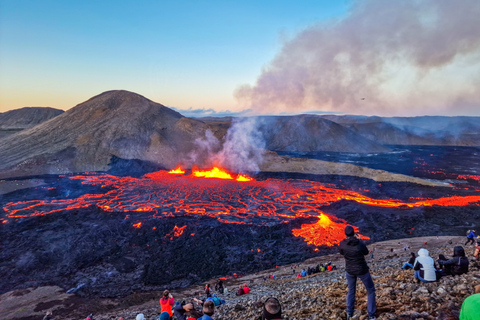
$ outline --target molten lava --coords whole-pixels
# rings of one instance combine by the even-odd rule
[[[179,165],[178,167],[169,171],[168,173],[173,174],[184,174],[185,172]]]
[[[229,179],[229,180],[233,179],[232,175],[224,170],[217,167],[214,167],[214,168],[210,170],[202,171],[197,169],[193,169],[192,171],[192,175],[196,177],[211,178],[225,179]]]
[[[208,216],[224,223],[248,224],[266,226],[289,222],[299,217],[319,219],[315,223],[302,225],[300,229],[292,230],[295,236],[302,237],[310,244],[317,246],[324,245],[333,246],[345,237],[343,231],[348,222],[326,215],[321,208],[341,200],[347,200],[369,205],[383,207],[409,208],[423,206],[462,206],[480,203],[480,195],[460,196],[453,196],[434,199],[419,198],[402,201],[394,199],[374,199],[355,191],[346,190],[314,181],[295,179],[268,179],[260,181],[253,180],[240,182],[234,180],[232,175],[227,179],[208,179],[198,178],[194,175],[172,174],[166,171],[159,171],[147,174],[139,178],[131,177],[119,177],[101,173],[88,173],[63,178],[80,180],[82,184],[93,186],[104,192],[93,194],[85,194],[76,198],[69,198],[49,200],[32,200],[6,204],[3,209],[6,213],[4,223],[8,219],[46,215],[68,209],[85,208],[94,206],[111,213],[118,212],[128,213],[126,219],[144,219],[146,215],[153,218],[159,218],[185,216]],[[172,238],[182,235],[185,226],[172,230],[167,237]],[[199,171],[201,177],[210,176],[204,171]],[[134,226],[140,228],[141,223],[137,220]],[[222,172],[217,168],[211,171]]]

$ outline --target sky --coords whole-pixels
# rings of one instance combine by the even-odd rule
[[[0,112],[27,106],[46,106],[66,110],[105,91],[121,89],[135,92],[164,105],[193,114],[225,114],[249,110],[254,113],[284,114],[325,112],[391,116],[398,115],[480,115],[480,1],[474,0],[348,0],[338,1],[320,0],[168,1],[120,1],[0,0]]]

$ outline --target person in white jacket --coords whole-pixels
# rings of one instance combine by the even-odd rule
[[[421,248],[418,252],[418,256],[415,260],[414,265],[414,277],[419,280],[423,282],[433,282],[437,281],[436,272],[434,265],[434,260],[428,255],[429,253],[427,249]]]

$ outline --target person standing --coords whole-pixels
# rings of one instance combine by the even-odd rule
[[[470,243],[473,245],[475,244],[475,241],[474,240],[476,236],[475,234],[476,230],[468,230],[467,235],[467,242],[466,240],[465,246]]]
[[[339,245],[339,253],[344,256],[345,262],[347,285],[348,283],[347,306],[347,319],[351,319],[353,316],[355,303],[356,287],[357,278],[359,278],[363,283],[367,291],[368,298],[367,307],[369,319],[376,319],[375,315],[376,311],[376,302],[375,287],[371,276],[369,272],[369,268],[366,262],[365,257],[369,252],[364,242],[356,237],[354,229],[352,226],[346,226],[345,231],[346,239],[342,240]]]
[[[172,295],[170,294],[169,290],[165,290],[162,297],[159,302],[160,302],[161,309],[161,313],[166,312],[171,316],[169,317],[173,316],[173,312],[172,308],[175,303],[175,302]]]

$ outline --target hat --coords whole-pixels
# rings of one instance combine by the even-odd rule
[[[281,307],[280,303],[277,298],[271,297],[265,301],[263,309],[263,313],[264,319],[277,319],[281,318]]]
[[[142,313],[138,314],[137,313],[136,320],[145,320],[144,314]]]
[[[159,320],[168,320],[170,319],[170,315],[169,313],[165,311],[166,312],[162,312],[160,315]]]
[[[352,226],[349,226],[345,227],[345,235],[348,236],[353,236],[355,233],[354,228]]]

